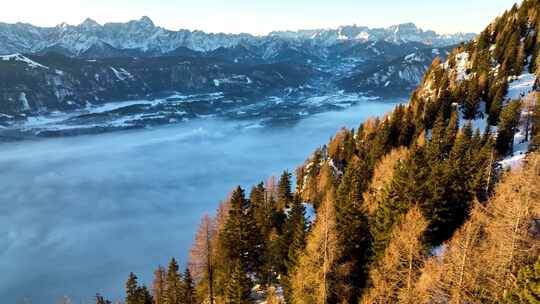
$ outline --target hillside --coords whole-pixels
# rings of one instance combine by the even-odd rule
[[[158,267],[151,290],[139,285],[134,274],[130,275],[127,286],[127,303],[344,303],[538,303],[540,236],[540,157],[537,150],[540,145],[540,105],[536,80],[540,70],[540,0],[526,0],[519,6],[515,6],[494,21],[473,41],[456,47],[444,62],[439,58],[434,60],[407,105],[401,105],[384,117],[370,119],[355,129],[343,129],[296,170],[296,186],[292,185],[292,175],[285,170],[276,184],[275,179],[254,186],[248,195],[239,186],[221,203],[214,218],[205,215],[193,244],[190,263],[181,275],[176,260],[172,260],[168,269]],[[306,217],[307,207],[315,209],[315,214]]]

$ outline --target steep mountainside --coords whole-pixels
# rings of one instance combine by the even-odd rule
[[[358,67],[350,73],[351,74],[340,81],[341,86],[350,91],[357,91],[368,92],[374,95],[386,95],[399,94],[403,91],[410,91],[417,87],[422,80],[426,71],[434,59],[438,57],[444,60],[449,54],[453,47],[447,47],[443,48],[423,48],[411,53],[386,63],[380,63],[370,67]]]

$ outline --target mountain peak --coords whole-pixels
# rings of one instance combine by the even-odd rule
[[[88,28],[94,27],[98,27],[101,25],[94,20],[90,18],[87,18],[79,25]]]
[[[415,23],[409,22],[410,23],[405,23],[394,25],[389,27],[389,29],[396,31],[394,32],[413,31],[417,31],[421,29],[417,27]]]
[[[150,27],[154,27],[155,26],[153,21],[152,21],[150,17],[146,16],[142,16],[139,20],[138,22]]]

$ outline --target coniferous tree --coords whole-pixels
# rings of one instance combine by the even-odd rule
[[[368,175],[369,170],[362,161],[353,161],[347,168],[345,173],[341,180],[337,193],[336,204],[336,227],[339,245],[342,251],[338,261],[340,269],[338,273],[336,288],[336,295],[340,303],[345,302],[353,302],[358,298],[360,289],[363,285],[364,281],[364,271],[363,267],[366,261],[368,246],[369,235],[367,219],[367,212],[364,207],[362,193],[366,190],[369,179],[366,175]]]
[[[182,287],[183,294],[182,297],[182,304],[196,304],[196,300],[194,282],[190,272],[188,268],[186,268],[183,278]]]
[[[126,283],[126,304],[139,304],[138,286],[137,277],[134,273],[131,272]]]
[[[245,212],[247,208],[247,202],[245,199],[243,188],[237,187],[233,192],[231,196],[231,207],[228,213],[228,217],[223,230],[220,236],[228,259],[233,263],[244,258],[247,247],[245,226],[243,228]]]
[[[503,109],[501,115],[500,120],[498,126],[498,135],[496,141],[495,146],[500,155],[504,156],[512,153],[512,150],[514,135],[519,122],[521,103],[518,101],[512,101]]]
[[[402,162],[398,163],[391,182],[384,191],[384,197],[371,222],[369,227],[372,240],[371,249],[374,259],[380,258],[383,254],[390,237],[393,226],[403,214],[406,214],[410,207],[427,197],[427,193],[426,182],[429,168],[423,167],[426,162],[425,152],[422,147],[417,146],[412,148],[408,159]]]
[[[137,280],[137,276],[131,272],[126,283],[126,304],[153,304],[153,299],[148,289],[144,286],[138,286]]]
[[[152,288],[153,296],[155,304],[165,304],[166,286],[167,278],[167,274],[165,268],[161,266],[158,266],[158,268],[154,273],[154,279]]]
[[[334,288],[335,286],[332,275],[335,271],[335,265],[336,259],[340,254],[335,227],[336,223],[334,204],[334,192],[330,189],[318,211],[316,220],[308,236],[305,249],[299,257],[298,263],[292,276],[292,303],[299,304],[308,304],[317,303],[324,304],[334,296]]]
[[[167,272],[167,287],[165,295],[165,304],[181,304],[182,294],[181,275],[180,277],[178,264],[174,258],[172,258]]]
[[[223,230],[220,236],[228,260],[227,262],[231,268],[239,260],[245,271],[255,272],[261,275],[260,271],[262,250],[264,247],[264,242],[255,221],[253,209],[249,207],[249,201],[245,200],[244,190],[238,186],[233,192],[231,198],[231,207],[229,211],[229,216],[226,222]]]
[[[307,227],[305,220],[305,208],[301,202],[299,197],[295,195],[290,213],[285,224],[285,232],[283,237],[287,239],[287,240],[283,242],[287,242],[287,255],[285,265],[286,269],[286,273],[281,280],[281,284],[283,288],[285,299],[287,303],[291,302],[292,292],[292,286],[291,277],[298,262],[298,258],[305,246],[306,231]]]
[[[392,237],[382,259],[375,264],[370,272],[370,287],[368,291],[364,293],[361,303],[371,304],[372,303],[409,303],[407,304],[419,303],[414,289],[415,283],[420,275],[421,271],[421,267],[426,254],[423,244],[423,240],[424,232],[427,228],[428,223],[418,208],[414,207],[400,221],[392,233]]]
[[[277,208],[280,210],[284,209],[289,207],[290,203],[292,203],[293,196],[291,190],[291,175],[288,171],[284,171],[281,176],[278,183],[278,202]]]
[[[225,289],[224,304],[245,304],[252,303],[250,293],[250,281],[247,277],[242,265],[238,259],[233,268],[232,273]]]
[[[215,238],[217,233],[216,229],[217,229],[215,221],[207,215],[203,216],[203,217],[191,249],[190,262],[190,274],[192,275],[197,286],[197,290],[201,298],[209,301],[212,304],[214,303],[215,295],[214,289],[215,287],[215,271],[216,267],[215,254]]]
[[[143,285],[144,286],[139,287],[138,290],[138,304],[153,304],[154,302],[153,298],[150,292],[147,287]]]

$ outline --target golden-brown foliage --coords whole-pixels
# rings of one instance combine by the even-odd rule
[[[422,238],[425,231],[427,229],[428,223],[419,209],[415,207],[409,211],[393,231],[392,236],[384,255],[382,259],[375,263],[370,272],[369,277],[371,286],[360,302],[364,304],[417,303],[417,297],[414,291],[414,284],[420,275],[420,271],[426,254],[422,244]]]
[[[445,246],[444,254],[439,257],[433,257],[427,264],[417,285],[418,294],[421,299],[420,303],[475,303],[498,302],[515,284],[516,276],[519,268],[535,261],[539,257],[540,246],[540,155],[531,153],[524,168],[507,174],[497,188],[494,196],[484,205],[477,204],[474,209],[470,218]]]
[[[335,267],[335,260],[339,255],[338,242],[336,232],[336,223],[334,205],[334,198],[333,191],[329,191],[318,211],[315,223],[308,237],[306,247],[300,256],[298,264],[292,276],[292,301],[296,304],[325,304],[331,293],[332,284],[330,279],[330,275]]]
[[[376,164],[372,180],[370,186],[363,194],[364,203],[367,211],[370,216],[373,216],[379,205],[379,203],[383,198],[383,190],[387,184],[389,184],[392,178],[397,162],[405,159],[408,154],[408,149],[403,147],[401,148],[395,149],[385,156]]]

